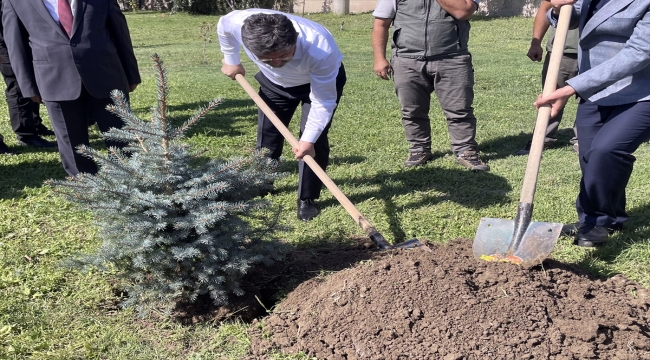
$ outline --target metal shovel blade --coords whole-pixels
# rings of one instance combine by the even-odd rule
[[[380,250],[395,249],[420,249],[426,251],[432,252],[432,250],[427,246],[419,240],[415,238],[397,244],[391,245],[378,231],[373,231],[368,234],[370,238],[373,242]]]
[[[492,218],[482,218],[479,225],[473,244],[473,253],[475,257],[489,261],[500,261],[523,265],[533,265],[541,263],[552,251],[560,235],[562,223],[536,222],[530,222],[519,240],[515,233],[515,221]]]
[[[419,240],[415,238],[408,240],[401,243],[395,244],[392,246],[395,248],[408,249],[412,249],[416,248],[431,252],[432,250]]]

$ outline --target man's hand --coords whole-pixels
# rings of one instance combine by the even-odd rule
[[[393,19],[375,18],[373,24],[371,40],[373,50],[374,64],[373,70],[376,75],[381,78],[387,80],[391,77],[393,70],[386,58],[386,45],[387,45],[389,29]]]
[[[440,6],[452,16],[456,19],[461,20],[467,20],[478,8],[478,4],[472,0],[436,0]]]
[[[551,107],[551,113],[550,118],[555,117],[561,109],[563,109],[567,102],[570,97],[576,94],[576,91],[571,86],[567,85],[554,91],[546,97],[539,95],[538,99],[534,104],[538,111],[540,107],[550,105]]]
[[[35,95],[37,96],[33,96],[29,98],[34,102],[39,104],[43,104],[42,97],[41,99],[40,95]]]
[[[224,62],[226,61],[222,59],[222,63],[223,65],[221,69],[222,73],[234,80],[237,74],[242,74],[240,75],[245,76],[245,71],[244,67],[240,64],[234,65],[229,65]]]
[[[547,19],[547,13],[552,8],[552,4],[546,0],[541,3],[536,13],[533,25],[533,31],[530,46],[527,55],[532,61],[541,61],[543,53],[542,41],[550,25],[549,21]]]
[[[549,0],[552,6],[555,7],[560,7],[563,5],[572,5],[576,3],[578,1],[576,0]]]
[[[295,155],[296,160],[297,159],[302,159],[305,155],[309,155],[313,158],[315,155],[314,144],[309,142],[303,141],[299,141],[299,145],[298,148],[293,148],[292,150]]]
[[[129,87],[129,92],[131,92],[135,91],[135,90],[138,86],[138,84],[131,84]]]
[[[385,59],[379,59],[375,60],[374,67],[374,71],[377,76],[385,80],[389,80],[391,78],[393,70],[389,62],[384,58]]]
[[[527,56],[533,61],[540,62],[542,58],[543,50],[543,49],[540,42],[536,40],[533,40],[528,51]]]
[[[564,5],[571,5],[575,4],[578,0],[550,0],[550,2],[553,7],[553,13],[558,16],[560,12],[560,8]]]

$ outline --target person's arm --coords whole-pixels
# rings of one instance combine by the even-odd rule
[[[552,4],[547,1],[542,1],[538,9],[534,20],[532,37],[530,46],[527,55],[532,61],[541,61],[543,53],[543,49],[541,43],[550,25],[547,19],[547,13],[552,8]]]
[[[576,0],[546,0],[551,3],[552,7],[552,13],[555,15],[559,15],[560,9],[562,6],[567,5],[573,5],[578,1]]]
[[[650,38],[646,35],[650,33],[650,10],[636,23],[632,34],[622,49],[605,61],[567,81],[568,85],[559,89],[545,97],[541,97],[534,103],[537,107],[551,104],[554,110],[559,101],[566,103],[566,99],[576,93],[583,99],[588,99],[609,86],[629,77],[642,70],[650,67]],[[605,44],[595,46],[609,46]]]
[[[469,18],[478,8],[478,3],[473,0],[436,0],[442,8],[446,11],[453,17],[459,20],[465,20]]]
[[[337,49],[336,51],[329,51],[329,56],[321,59],[314,59],[314,63],[309,67],[313,70],[310,73],[310,83],[311,91],[309,96],[311,101],[311,105],[305,128],[299,141],[299,149],[293,149],[295,156],[299,159],[306,155],[315,156],[313,145],[317,140],[330,121],[337,106],[337,94],[336,81],[341,63],[341,56]]]
[[[386,57],[386,48],[388,39],[389,29],[393,19],[375,18],[373,23],[372,38],[372,46],[374,58],[374,71],[377,76],[388,81],[392,72],[391,66]]]
[[[130,91],[134,91],[137,86],[141,81],[137,61],[134,52],[126,19],[119,7],[117,0],[113,0],[109,3],[108,10],[108,17],[107,26],[115,47],[127,79],[129,84]]]
[[[217,25],[217,33],[221,50],[224,56],[222,60],[223,65],[221,69],[222,73],[234,80],[236,75],[240,74],[245,77],[245,69],[241,64],[241,60],[239,54],[241,44],[233,32],[240,31],[242,24],[234,24],[231,20],[231,16],[226,15],[220,18]]]
[[[556,90],[544,98],[541,94],[537,99],[534,104],[538,110],[541,106],[551,106],[551,111],[550,118],[556,117],[560,110],[564,108],[569,98],[575,95],[576,93],[575,89],[568,85],[563,87]]]
[[[641,19],[636,24],[634,30],[622,49],[610,58],[573,78],[566,82],[573,87],[580,97],[584,99],[588,99],[600,91],[617,82],[629,77],[642,70],[650,67],[650,37],[646,34],[650,34],[650,11],[647,11]],[[604,45],[595,45],[598,46],[609,46],[605,43]]]
[[[577,0],[545,0],[551,2],[552,8],[547,13],[547,19],[551,25],[549,26],[557,27],[557,24],[559,17],[560,8],[565,5],[572,5],[572,9],[571,18],[569,25],[569,29],[574,29],[578,28],[579,24],[579,20],[581,11],[582,2],[577,2]]]

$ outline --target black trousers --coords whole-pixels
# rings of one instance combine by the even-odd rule
[[[6,86],[5,94],[12,128],[19,140],[22,140],[37,135],[37,127],[42,125],[42,120],[39,115],[39,104],[28,98],[23,97],[21,92],[15,75],[11,67],[6,47],[1,42],[0,47],[0,71],[4,79]],[[4,139],[0,134],[0,141]]]
[[[259,95],[283,123],[288,126],[298,105],[301,105],[300,137],[304,131],[311,106],[309,96],[311,89],[309,84],[285,88],[273,83],[260,72],[255,77],[260,84]],[[284,138],[262,111],[258,109],[257,149],[266,148],[270,150],[269,157],[279,159],[283,150]],[[323,184],[316,174],[300,159],[299,164],[299,176],[298,199],[319,199]],[[314,159],[323,170],[327,168],[330,150],[328,136],[332,118],[329,123],[314,144],[315,154]],[[339,103],[346,80],[345,70],[342,63],[336,79],[337,95],[336,103]]]
[[[101,132],[105,132],[112,128],[121,128],[124,124],[120,118],[106,110],[106,106],[113,103],[110,98],[95,98],[90,95],[84,86],[78,99],[70,101],[44,101],[48,111],[57,140],[59,152],[64,169],[71,177],[81,173],[95,174],[98,169],[94,161],[76,152],[75,149],[80,145],[89,145],[89,139],[88,124],[94,119]],[[125,148],[126,143],[115,141],[106,141],[106,147]]]
[[[579,136],[579,154],[582,177],[576,206],[580,222],[604,226],[620,225],[629,219],[625,210],[626,204],[625,190],[633,169],[633,164],[636,159],[632,154],[638,147],[650,137],[650,101],[613,106],[600,106],[588,101],[582,101],[578,106],[576,124]]]

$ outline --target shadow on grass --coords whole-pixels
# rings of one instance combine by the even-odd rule
[[[354,205],[369,199],[380,199],[383,203],[383,212],[387,215],[390,226],[390,231],[396,239],[404,239],[408,237],[402,229],[398,214],[404,211],[433,206],[445,201],[451,201],[459,204],[466,208],[479,209],[511,202],[508,194],[512,191],[512,187],[505,178],[488,172],[480,172],[476,173],[462,169],[440,169],[427,165],[395,172],[380,172],[364,178],[331,178],[338,187],[345,185],[356,189],[363,188],[373,188],[351,195],[344,193]],[[298,170],[297,161],[292,159],[282,163],[278,171],[294,173]],[[364,161],[363,157],[354,156],[335,159],[331,162],[344,163],[350,162],[357,163]],[[337,198],[319,201],[319,208],[341,205]],[[285,186],[281,189],[275,188],[273,194],[297,190],[291,186]],[[400,196],[399,205],[393,200]],[[323,186],[323,192],[329,191]]]
[[[513,156],[515,152],[523,148],[527,143],[527,142],[532,140],[532,133],[521,133],[519,134],[506,136],[482,142],[478,145],[481,153],[481,158],[486,161],[501,159]],[[566,148],[569,149],[572,145],[568,142],[573,136],[573,131],[570,127],[569,128],[561,129],[556,133],[557,141],[552,145],[552,149]],[[447,154],[439,152],[433,155],[439,157]]]
[[[11,150],[20,155],[21,154],[34,154],[53,153],[58,154],[58,152],[57,148],[38,148],[30,146],[14,146],[10,148],[12,149]]]
[[[6,199],[19,198],[23,196],[23,190],[26,188],[35,188],[42,187],[45,180],[52,179],[64,179],[67,175],[61,165],[60,161],[58,159],[48,161],[36,160],[25,161],[15,164],[8,164],[0,165],[0,199]],[[19,153],[18,157],[22,156]]]
[[[367,157],[357,156],[353,156],[345,156],[341,157],[333,156],[335,157],[330,157],[330,165],[349,165],[362,163],[362,162],[366,161]]]
[[[253,132],[257,125],[257,108],[250,99],[224,99],[224,101],[213,110],[207,114],[186,133],[186,137],[191,137],[196,134],[209,132],[226,133],[233,136],[233,132],[238,133],[235,126],[242,126],[242,118],[245,125],[250,125]],[[199,101],[191,103],[184,103],[176,105],[171,105],[167,107],[168,113],[181,112],[187,112],[187,114],[171,116],[166,117],[173,126],[179,127],[185,122],[197,111],[202,107],[207,106],[207,101]],[[140,118],[148,119],[151,107],[141,107],[133,110],[136,114],[147,113]]]
[[[393,212],[400,212],[407,209],[414,209],[426,206],[433,206],[444,201],[451,201],[472,209],[479,209],[511,201],[507,195],[512,189],[507,180],[500,176],[490,173],[476,173],[462,169],[446,169],[436,168],[429,165],[410,169],[405,169],[399,172],[381,172],[365,178],[349,179],[333,179],[334,183],[350,186],[354,188],[365,187],[372,187],[377,190],[369,190],[349,197],[353,203],[364,201],[370,198],[389,199],[406,195],[417,195],[410,197],[410,201],[399,205],[387,204],[387,209]],[[336,204],[336,200],[323,201],[322,206],[328,206]],[[485,184],[490,184],[488,189]]]

